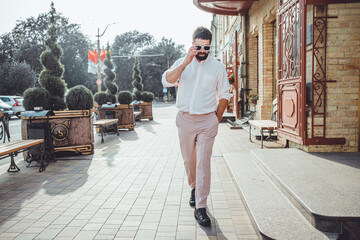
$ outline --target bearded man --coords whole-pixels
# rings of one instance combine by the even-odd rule
[[[195,207],[194,215],[199,224],[203,226],[209,226],[211,223],[206,208],[207,200],[210,190],[211,175],[210,168],[210,163],[214,141],[218,131],[218,127],[229,100],[232,95],[229,92],[230,87],[225,66],[213,57],[209,55],[211,44],[212,34],[210,30],[204,27],[197,27],[193,33],[193,44],[189,49],[185,57],[179,59],[162,75],[162,84],[166,87],[172,87],[178,80],[178,89],[176,105],[179,110],[176,119],[181,151],[187,176],[191,191],[189,205]]]

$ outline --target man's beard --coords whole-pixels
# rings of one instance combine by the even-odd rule
[[[199,53],[195,56],[197,60],[202,61],[207,59],[208,55],[208,53]],[[204,56],[199,56],[199,54],[204,54]]]

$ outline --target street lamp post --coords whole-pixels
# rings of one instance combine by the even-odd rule
[[[107,29],[110,25],[117,24],[117,22],[113,23],[111,23],[107,25],[103,33],[100,36],[100,31],[98,27],[98,34],[95,36],[98,38],[97,43],[97,49],[98,53],[97,57],[98,63],[97,67],[98,73],[98,79],[100,84],[98,84],[98,92],[101,92],[101,84],[102,86],[101,77],[100,58],[100,54],[101,56],[100,47],[100,37],[104,35]]]

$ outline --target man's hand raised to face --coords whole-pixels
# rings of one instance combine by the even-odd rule
[[[199,52],[194,45],[191,47],[190,47],[188,52],[182,63],[178,66],[174,68],[167,71],[166,76],[166,81],[170,83],[174,83],[177,81],[181,74],[187,66],[187,65],[191,63],[196,54]]]
[[[195,46],[191,46],[193,47],[190,47],[187,53],[185,58],[182,63],[184,67],[185,67],[192,62],[193,58],[197,55],[196,54],[200,52],[198,49],[197,51]]]

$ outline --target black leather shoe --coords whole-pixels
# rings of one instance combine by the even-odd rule
[[[206,208],[198,208],[200,209],[195,209],[194,214],[195,218],[200,225],[203,226],[210,226],[211,224],[210,218],[208,216],[206,210]]]
[[[190,200],[189,201],[189,205],[192,207],[196,206],[195,205],[195,187],[193,190],[192,188]]]

